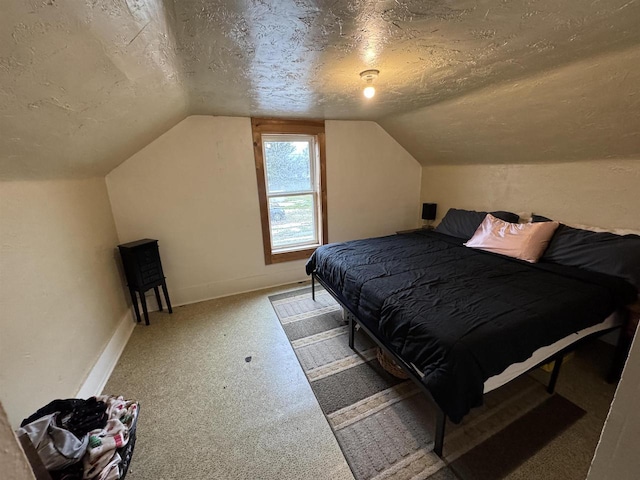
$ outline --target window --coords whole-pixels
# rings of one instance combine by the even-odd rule
[[[307,258],[315,248],[327,242],[327,232],[324,145],[324,121],[290,121],[270,119],[252,119],[254,149],[259,197],[262,221],[262,228],[265,263],[269,264]]]

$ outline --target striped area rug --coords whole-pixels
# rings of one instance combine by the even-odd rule
[[[482,479],[497,479],[505,477],[550,440],[583,415],[585,411],[558,395],[549,396],[542,385],[526,375],[485,396],[485,406],[475,409],[459,426],[448,422],[445,437],[444,461],[432,452],[433,444],[434,407],[411,381],[398,379],[381,368],[376,358],[375,344],[362,332],[358,331],[355,340],[356,353],[348,347],[348,329],[340,307],[328,293],[320,288],[316,289],[316,301],[311,300],[311,288],[302,289],[269,297],[322,409],[326,416],[357,480]]]

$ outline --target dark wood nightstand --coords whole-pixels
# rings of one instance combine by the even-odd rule
[[[130,293],[136,316],[137,322],[141,321],[136,292],[140,295],[146,326],[149,322],[145,293],[153,287],[160,312],[163,309],[158,287],[162,287],[168,311],[171,315],[172,310],[159,253],[158,241],[151,239],[144,239],[124,244],[118,246],[121,256]]]

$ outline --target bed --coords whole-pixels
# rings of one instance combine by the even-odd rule
[[[464,239],[437,232],[424,230],[412,233],[326,245],[317,249],[306,265],[306,271],[316,280],[343,306],[350,325],[350,345],[353,349],[353,335],[357,325],[371,336],[438,405],[434,451],[441,456],[446,417],[457,424],[473,408],[482,404],[483,394],[502,385],[528,370],[551,359],[557,360],[548,389],[553,390],[564,352],[582,338],[616,328],[623,321],[616,312],[637,298],[637,290],[624,279],[580,268],[548,262],[532,263],[466,247]]]

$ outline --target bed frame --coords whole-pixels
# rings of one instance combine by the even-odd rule
[[[357,353],[354,347],[354,339],[357,326],[363,330],[382,350],[394,360],[397,364],[431,401],[436,410],[435,421],[434,444],[433,450],[439,457],[443,458],[443,450],[446,420],[446,416],[443,410],[439,407],[415,370],[408,363],[389,348],[384,341],[371,331],[346,304],[341,295],[337,292],[316,272],[312,272],[311,277],[312,298],[315,302],[315,280],[342,306],[349,326],[349,347]],[[547,392],[552,395],[555,391],[555,387],[560,371],[563,359],[566,354],[574,350],[586,340],[597,337],[622,327],[614,359],[614,363],[624,349],[623,336],[629,317],[627,314],[625,321],[621,325],[617,325],[607,329],[598,331],[581,338],[570,345],[553,354],[520,375],[527,373],[554,360],[554,366],[547,387]]]

